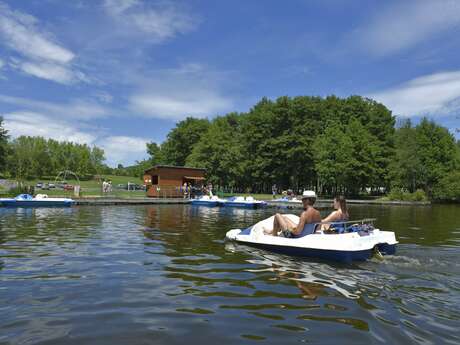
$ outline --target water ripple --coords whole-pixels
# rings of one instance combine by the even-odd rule
[[[430,224],[413,208],[361,207],[352,208],[352,214],[379,218],[379,226],[385,229],[395,229],[401,242],[396,256],[350,265],[344,265],[289,257],[226,242],[222,240],[227,229],[246,227],[269,215],[271,210],[253,210],[164,205],[160,206],[108,207],[78,207],[66,209],[0,209],[0,342],[28,344],[43,343],[113,343],[113,338],[122,343],[136,343],[179,344],[185,339],[191,342],[232,344],[243,342],[284,343],[288,342],[343,343],[416,343],[420,344],[459,343],[458,331],[460,298],[459,227],[451,207],[433,207]]]

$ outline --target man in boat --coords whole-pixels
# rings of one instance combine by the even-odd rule
[[[300,237],[315,232],[315,224],[321,222],[321,217],[320,212],[313,207],[316,200],[316,193],[313,191],[304,191],[302,195],[302,201],[304,210],[300,216],[299,223],[297,224],[287,217],[287,216],[277,213],[274,218],[273,230],[269,231],[265,230],[264,232],[268,235],[289,237]]]

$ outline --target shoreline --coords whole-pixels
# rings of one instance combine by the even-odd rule
[[[90,197],[88,198],[77,198],[73,199],[76,205],[88,206],[105,205],[145,205],[168,204],[191,204],[191,199],[175,198],[137,198],[105,197]],[[402,201],[368,200],[351,199],[346,202],[352,205],[380,205],[413,206],[429,206],[433,203],[429,201]],[[277,208],[302,208],[302,203],[296,203],[284,202],[269,200],[265,200],[268,207]],[[332,203],[333,199],[318,199],[317,203],[320,208],[329,208],[324,204],[328,204]]]

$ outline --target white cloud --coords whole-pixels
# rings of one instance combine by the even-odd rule
[[[26,98],[8,96],[0,94],[0,103],[8,104],[17,106],[21,108],[21,111],[46,113],[49,116],[57,118],[78,119],[82,119],[86,120],[90,119],[107,117],[113,114],[111,110],[97,103],[79,99],[73,100],[70,102],[61,104],[55,103],[31,100]]]
[[[4,115],[5,122],[4,123],[5,127],[9,132],[12,137],[18,137],[23,135],[28,136],[41,136],[47,138],[51,138],[60,141],[69,141],[79,143],[91,144],[95,141],[96,137],[94,134],[84,132],[77,127],[65,122],[56,120],[40,113],[28,112],[12,112]]]
[[[113,99],[113,96],[107,92],[103,91],[99,91],[95,93],[95,97],[100,101],[104,103],[112,103]]]
[[[60,141],[65,141],[91,145],[95,145],[104,149],[106,158],[106,163],[112,166],[116,166],[119,163],[126,165],[134,164],[136,160],[142,160],[147,156],[146,149],[146,143],[152,140],[144,138],[125,136],[104,136],[99,132],[85,128],[84,124],[61,120],[36,112],[18,112],[4,114],[4,127],[8,130],[10,135],[14,138],[21,136],[39,136]]]
[[[53,64],[42,62],[43,63],[25,62],[18,66],[21,70],[28,74],[32,75],[36,77],[53,81],[64,84],[70,84],[78,80],[86,80],[83,74],[73,71],[61,65],[57,64]]]
[[[428,75],[413,79],[399,86],[369,95],[369,97],[381,102],[390,108],[396,115],[405,116],[412,116],[429,115],[434,116],[449,115],[460,110],[460,71],[452,71],[450,72],[445,72]]]
[[[107,163],[113,167],[119,163],[125,164],[133,164],[137,160],[143,159],[147,156],[146,149],[146,143],[152,141],[145,138],[125,136],[109,136],[98,141],[97,145],[103,148],[106,153]]]
[[[110,14],[115,15],[119,15],[126,11],[128,9],[139,3],[139,1],[137,0],[105,0],[104,4],[106,9]]]
[[[0,70],[4,65],[4,63],[2,59],[0,59]]]
[[[213,116],[222,111],[228,110],[232,106],[232,102],[216,93],[211,91],[194,91],[190,90],[187,92],[179,91],[175,94],[160,94],[156,91],[135,95],[130,100],[130,106],[132,110],[150,117],[168,119],[179,120],[188,116],[203,117]]]
[[[197,24],[196,18],[169,3],[158,3],[154,5],[150,2],[145,2],[138,0],[105,0],[105,7],[108,14],[121,25],[123,26],[125,35],[127,32],[144,34],[146,38],[151,41],[161,42],[174,37],[178,34],[182,34],[193,30]]]
[[[222,86],[224,81],[227,86],[233,82],[228,73],[215,72],[202,65],[194,63],[188,63],[173,69],[166,69],[153,71],[149,74],[132,80],[133,84],[137,85],[138,90],[129,97],[129,108],[132,113],[148,117],[175,120],[180,120],[188,116],[201,117],[210,117],[220,113],[229,111],[234,108],[233,100],[223,93]]]
[[[414,46],[421,42],[434,37],[438,34],[450,29],[460,26],[460,2],[456,0],[411,0],[398,2],[394,5],[388,6],[377,15],[371,18],[367,25],[354,32],[351,37],[358,45],[376,56],[385,56]]]
[[[18,11],[13,11],[5,4],[0,1],[0,43],[4,45],[21,56],[21,58],[13,57],[16,62],[12,63],[12,66],[36,77],[54,81],[59,83],[68,84],[80,81],[87,81],[81,72],[77,72],[72,65],[75,55],[73,52],[56,43],[54,38],[48,33],[41,30],[38,21],[35,17],[29,15]]]

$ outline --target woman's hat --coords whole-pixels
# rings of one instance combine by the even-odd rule
[[[307,190],[306,189],[303,193],[301,198],[303,199],[308,198],[316,198],[317,196],[315,192],[316,191]]]

